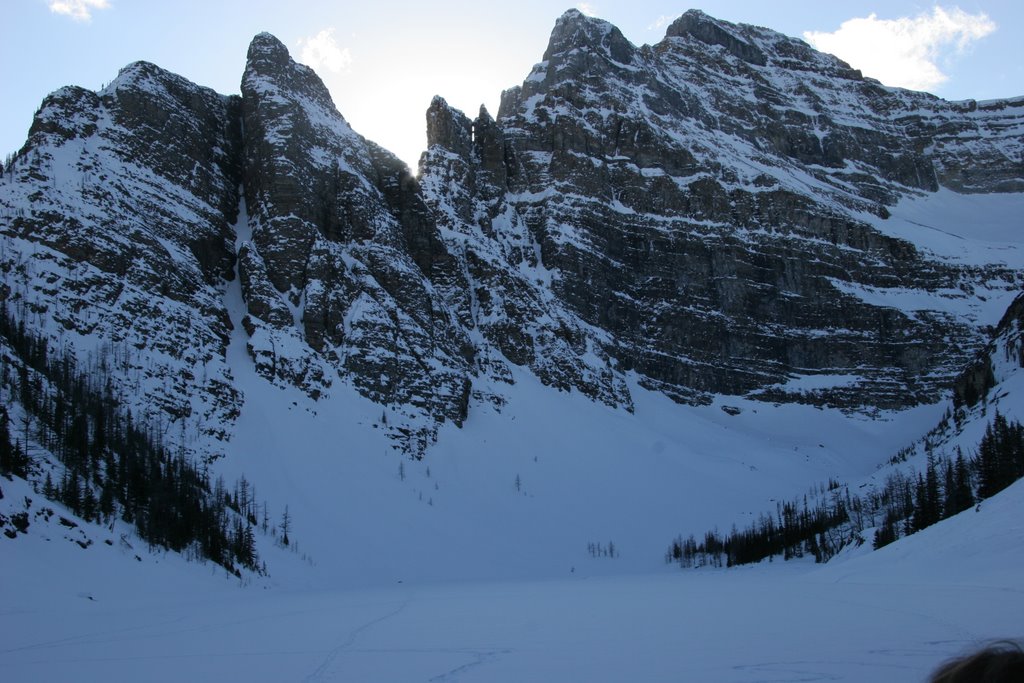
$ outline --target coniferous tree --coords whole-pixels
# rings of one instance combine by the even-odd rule
[[[918,473],[915,489],[913,514],[911,520],[911,528],[913,532],[920,531],[928,526],[926,518],[926,492],[924,479],[922,475]]]
[[[18,444],[11,441],[10,424],[9,418],[6,408],[0,406],[0,474],[17,476],[23,478],[27,478],[30,461],[24,449]]]
[[[970,481],[970,476],[966,462],[960,449],[958,448],[956,461],[947,460],[944,472],[944,496],[942,516],[948,518],[971,507],[974,503],[974,498]]]
[[[958,447],[958,454],[954,465],[955,485],[957,492],[957,503],[958,511],[962,511],[970,508],[975,502],[975,498],[972,485],[970,472],[966,461],[962,453]]]
[[[98,509],[98,502],[92,489],[93,488],[86,483],[81,499],[81,509],[80,516],[87,521],[93,521],[96,517]]]
[[[1024,428],[1018,423],[1010,424],[1004,416],[997,412],[993,421],[988,426],[979,448],[976,460],[979,478],[978,489],[978,498],[983,499],[994,495],[1024,475]]]
[[[98,512],[100,517],[104,522],[108,521],[114,516],[115,508],[115,485],[109,477],[103,482],[98,503]]]
[[[925,477],[925,509],[926,527],[938,522],[941,518],[941,513],[942,503],[938,472],[938,466],[934,457],[933,453],[929,452],[927,461]]]
[[[873,542],[873,548],[878,549],[893,542],[897,539],[895,524],[893,520],[887,516],[880,527],[876,531]]]
[[[989,423],[978,449],[977,461],[979,478],[978,496],[982,499],[990,497],[1001,489],[1000,480],[999,454],[997,448],[997,437],[994,423]]]
[[[288,506],[286,505],[282,516],[282,520],[280,525],[280,529],[282,533],[282,544],[286,546],[290,545],[289,534],[291,529],[292,521]]]

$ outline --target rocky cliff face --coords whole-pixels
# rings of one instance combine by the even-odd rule
[[[539,240],[509,199],[507,187],[508,174],[517,172],[512,150],[507,147],[501,130],[483,107],[475,122],[449,107],[443,99],[436,97],[427,113],[429,148],[421,163],[424,196],[437,217],[442,236],[465,278],[466,289],[444,291],[461,324],[477,341],[480,375],[501,381],[509,376],[508,363],[527,367],[546,384],[565,391],[574,389],[610,405],[632,405],[622,374],[614,370],[609,348],[615,341],[604,331],[593,327],[561,301],[550,288],[556,273],[545,265]]]
[[[960,373],[953,385],[953,401],[956,408],[964,407],[969,408],[989,399],[991,390],[1020,372],[1024,365],[1024,293],[1013,301],[996,327],[988,344],[980,351],[975,359]]]
[[[852,407],[894,407],[934,399],[982,338],[970,322],[939,313],[911,316],[857,297],[858,288],[965,291],[990,278],[1015,284],[1019,275],[996,268],[984,274],[932,260],[910,244],[878,233],[864,216],[885,216],[899,198],[935,191],[941,184],[962,191],[1020,191],[1024,100],[975,105],[948,103],[926,94],[886,88],[798,41],[761,28],[731,25],[691,10],[670,26],[662,43],[636,48],[612,25],[571,10],[557,22],[544,58],[522,85],[505,92],[496,123],[483,116],[472,124],[473,146],[466,145],[468,123],[439,125],[421,165],[425,188],[437,188],[432,199],[494,246],[511,234],[504,226],[493,240],[486,233],[496,216],[520,229],[522,242],[536,248],[504,251],[511,268],[539,267],[548,273],[554,301],[590,331],[590,339],[623,370],[635,370],[645,384],[687,401],[703,401],[716,392],[752,394],[771,400],[814,400]],[[785,390],[788,377],[806,375],[857,376],[857,382],[798,397]],[[427,120],[437,119],[436,101]]]
[[[195,452],[213,456],[245,401],[227,361],[229,341],[241,339],[257,371],[272,383],[298,386],[316,400],[349,385],[399,416],[388,428],[404,450],[421,455],[445,420],[461,423],[480,401],[501,402],[501,386],[521,366],[555,389],[577,391],[609,405],[632,406],[628,377],[681,401],[703,402],[715,394],[744,394],[772,401],[808,400],[862,411],[935,400],[984,339],[983,320],[947,310],[903,311],[863,292],[944,292],[968,301],[1021,286],[1020,274],[1006,267],[976,268],[937,259],[872,227],[899,200],[944,188],[976,193],[1024,191],[1024,100],[952,104],[924,94],[884,88],[835,59],[766,29],[732,25],[689,11],[653,46],[634,47],[610,24],[571,11],[558,20],[544,58],[521,85],[504,93],[497,120],[483,108],[473,120],[436,97],[427,113],[428,145],[417,179],[394,156],[355,133],[335,108],[321,80],[267,33],[250,45],[240,96],[220,96],[147,63],[132,64],[103,92],[64,88],[47,99],[36,116],[28,141],[0,181],[0,293],[10,311],[76,351],[82,363],[103,363],[127,402]],[[821,377],[813,392],[794,389],[792,378]],[[230,303],[240,289],[244,311]]]
[[[97,93],[74,87],[62,88],[47,98],[37,112],[26,143],[0,182],[0,269],[4,274],[1,294],[5,306],[27,324],[49,334],[54,344],[73,350],[83,366],[106,365],[117,390],[140,418],[173,430],[189,443],[224,437],[242,402],[225,361],[231,323],[219,292],[234,263],[233,228],[242,176],[239,98],[224,97],[142,61],[126,67],[108,87]]]
[[[249,346],[260,370],[284,382],[301,384],[317,397],[340,376],[351,381],[361,392],[378,402],[425,412],[437,419],[461,422],[467,413],[474,348],[435,288],[463,289],[460,273],[439,236],[437,226],[407,168],[391,154],[354,133],[334,107],[325,86],[309,68],[292,61],[283,45],[265,33],[252,41],[242,82],[242,114],[245,132],[245,193],[251,239],[241,246],[240,272],[247,308],[246,329],[253,341]]]

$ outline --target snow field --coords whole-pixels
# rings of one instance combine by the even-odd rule
[[[669,570],[643,575],[492,582],[419,583],[355,590],[262,590],[206,580],[173,558],[149,573],[155,584],[133,581],[92,594],[71,595],[72,585],[39,581],[16,589],[6,581],[2,589],[0,669],[8,680],[55,681],[66,680],[459,681],[585,680],[592,681],[920,681],[938,662],[995,637],[1021,635],[1019,618],[1024,602],[1018,575],[1005,568],[1021,565],[1023,524],[1018,515],[1024,488],[1020,483],[974,510],[878,551],[821,566],[805,563],[772,563],[735,570]],[[95,555],[81,566],[83,579],[122,574],[114,555]]]

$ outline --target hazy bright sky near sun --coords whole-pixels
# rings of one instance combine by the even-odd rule
[[[482,102],[495,115],[501,90],[521,83],[543,54],[554,21],[573,6],[615,24],[634,45],[660,42],[669,23],[693,5],[657,0],[595,0],[583,3],[520,0],[510,3],[435,1],[263,0],[0,0],[0,24],[6,28],[0,47],[0,155],[17,150],[24,143],[34,110],[48,93],[66,84],[99,89],[131,61],[147,60],[225,94],[238,93],[248,42],[261,30],[275,34],[290,50],[294,58],[313,66],[329,88],[338,107],[356,131],[386,147],[414,167],[425,144],[425,111],[435,93],[474,117]],[[927,90],[947,99],[988,99],[1024,95],[1024,3],[1019,0],[972,0],[962,3],[848,0],[841,2],[708,0],[696,7],[720,19],[764,26],[806,40],[819,49],[837,55],[886,84]]]

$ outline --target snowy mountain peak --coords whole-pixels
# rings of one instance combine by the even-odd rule
[[[247,50],[247,62],[262,61],[268,63],[276,63],[279,68],[287,67],[291,60],[290,53],[284,44],[275,36],[268,32],[261,32],[253,37]]]
[[[146,82],[160,82],[177,81],[183,84],[189,82],[181,77],[151,62],[140,60],[131,63],[120,69],[117,76],[103,91],[113,91],[122,86],[130,86],[143,87]]]
[[[624,37],[619,29],[608,22],[585,14],[577,9],[570,9],[557,20],[551,34],[543,57],[545,61],[574,50],[597,51],[621,63],[628,63],[636,48]]]
[[[700,10],[689,10],[672,23],[666,31],[666,38],[689,36],[708,45],[718,45],[726,48],[731,54],[751,64],[762,66],[767,65],[767,58],[763,51],[742,36],[747,28],[714,19]]]
[[[249,46],[246,64],[242,80],[242,91],[260,92],[266,97],[285,96],[289,93],[300,96],[317,106],[327,116],[343,120],[341,114],[337,112],[329,91],[320,78],[310,67],[296,62],[292,59],[286,47],[275,37],[268,33],[261,33],[254,37]]]

